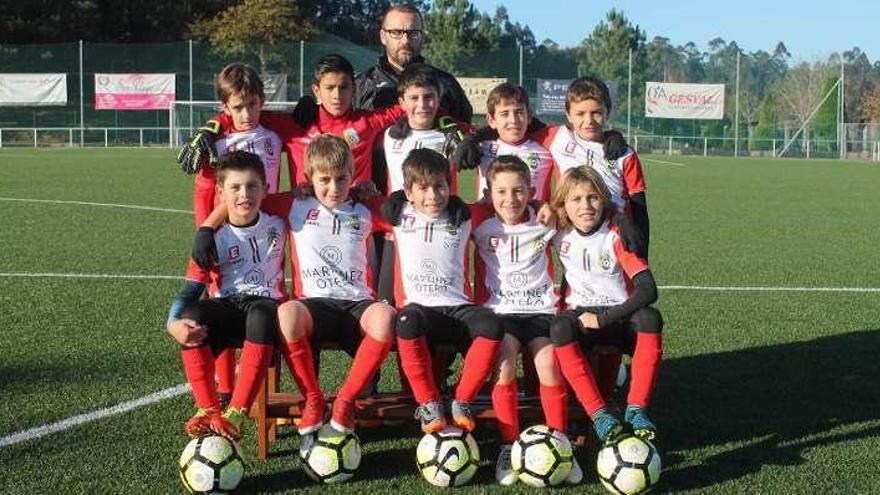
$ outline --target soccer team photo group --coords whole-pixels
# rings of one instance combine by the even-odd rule
[[[521,42],[519,78],[464,78],[444,54],[443,15],[477,11],[467,2],[296,2],[244,0],[189,26],[215,44],[239,42],[259,59],[216,52],[209,66],[213,99],[179,103],[182,88],[162,89],[161,74],[95,75],[95,110],[152,112],[168,140],[137,149],[110,147],[125,126],[103,131],[104,146],[88,150],[80,73],[79,129],[33,125],[32,138],[0,117],[0,203],[8,220],[0,278],[6,344],[1,345],[5,402],[0,427],[0,485],[4,493],[279,493],[313,491],[424,493],[441,489],[523,493],[543,489],[628,495],[647,492],[766,493],[868,493],[880,490],[880,394],[877,386],[878,319],[876,187],[880,180],[873,126],[862,124],[858,143],[848,141],[844,61],[810,114],[766,150],[755,137],[763,124],[740,123],[740,54],[736,52],[735,120],[728,118],[732,89],[722,84],[676,84],[667,63],[666,82],[642,82],[645,119],[632,123],[633,50],[618,55],[630,64],[625,86],[595,65],[571,65],[576,77],[523,81]],[[318,16],[296,28],[327,32],[369,17],[379,55],[365,64],[340,38],[299,57],[300,98],[287,105],[288,81],[267,72],[265,64],[285,64],[283,52],[274,60],[265,25],[292,15]],[[0,104],[47,116],[56,80],[11,73],[12,57],[0,67]],[[614,9],[583,45],[587,55],[626,18]],[[710,134],[717,120],[736,129],[717,149],[734,156],[710,157]],[[684,124],[691,138],[657,137],[661,126]],[[837,141],[807,141],[823,132],[836,110]],[[190,41],[189,95],[193,101],[193,49]],[[139,148],[155,131],[140,127]],[[503,32],[524,32],[507,19]],[[806,159],[778,159],[786,153],[802,153]]]

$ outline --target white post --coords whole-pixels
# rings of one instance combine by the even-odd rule
[[[300,97],[302,97],[305,93],[304,87],[305,89],[304,82],[304,40],[301,40],[300,45],[300,65],[299,69],[300,89]]]
[[[705,157],[707,156],[708,138],[706,137],[704,137],[704,145],[703,156]]]
[[[522,43],[518,42],[517,41],[519,49],[519,80],[518,84],[523,87],[523,47]]]
[[[34,148],[37,148],[38,146],[37,132],[37,128],[34,128],[34,138],[33,145],[34,143]]]
[[[2,148],[2,129],[0,129],[0,148]]]
[[[668,141],[668,155],[671,156],[672,154],[673,139],[672,136],[669,136]]]
[[[631,136],[631,108],[632,86],[632,51],[631,47],[629,51],[628,72],[628,85],[627,108],[627,137]]]
[[[175,109],[175,102],[172,102],[169,108],[169,117],[168,130],[169,136],[168,141],[169,149],[173,149],[174,145],[173,129],[173,125]]]
[[[73,147],[73,128],[69,128],[69,147]]]
[[[839,92],[839,99],[838,104],[839,112],[838,129],[839,145],[840,159],[846,159],[846,130],[843,124],[845,120],[845,99],[844,88],[845,68],[843,54],[841,54],[841,66]]]
[[[638,142],[639,136],[637,135],[633,137],[634,139],[634,148],[633,148],[637,153],[638,151]]]
[[[83,71],[83,41],[79,39],[79,81],[80,103],[80,146],[84,148],[84,103],[83,86],[84,88],[83,80],[84,76]]]
[[[772,141],[772,155],[775,159],[776,155],[777,157],[776,152],[777,145],[775,137]]]
[[[108,146],[108,129],[106,128],[104,128],[104,140],[105,148],[109,147]]]
[[[193,102],[193,41],[189,39],[188,43],[189,53],[189,100]],[[193,130],[193,107],[191,104],[189,107],[189,133],[192,134]]]
[[[140,148],[142,148],[144,147],[143,140],[143,128],[139,128],[139,144]]]
[[[734,137],[734,158],[738,157],[739,116],[739,103],[740,81],[740,52],[737,47],[736,70],[736,84],[735,107]]]

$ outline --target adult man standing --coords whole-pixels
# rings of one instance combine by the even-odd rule
[[[397,100],[397,83],[399,75],[408,64],[417,62],[425,63],[421,55],[421,50],[426,40],[422,16],[416,8],[409,5],[395,5],[386,12],[380,30],[380,40],[386,51],[379,59],[377,65],[361,73],[356,76],[356,94],[354,104],[355,108],[369,110],[394,104]],[[473,114],[472,108],[462,88],[451,74],[435,68],[441,89],[440,115],[448,115],[460,121],[470,122]]]

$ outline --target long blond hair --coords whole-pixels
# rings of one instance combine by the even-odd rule
[[[614,215],[614,206],[611,200],[611,195],[601,176],[593,168],[586,166],[578,166],[565,172],[556,188],[549,204],[556,214],[560,228],[566,228],[573,225],[565,210],[565,200],[579,185],[591,184],[598,193],[602,203],[602,220],[608,220]]]

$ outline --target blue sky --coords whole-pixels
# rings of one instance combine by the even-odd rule
[[[506,5],[511,20],[529,25],[539,43],[549,37],[564,47],[579,44],[612,7],[622,10],[631,21],[647,33],[648,41],[657,36],[668,37],[676,46],[693,40],[704,51],[709,40],[719,36],[726,41],[734,40],[746,51],[764,50],[771,51],[782,40],[795,60],[813,60],[857,46],[863,50],[872,62],[880,59],[880,0],[800,0],[729,0],[721,2],[686,0],[673,1],[621,0],[615,1],[509,0],[470,0],[478,10],[493,14],[497,5]]]

